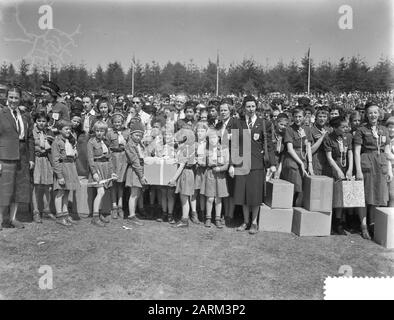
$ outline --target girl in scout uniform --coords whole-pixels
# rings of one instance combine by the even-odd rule
[[[35,165],[33,175],[33,193],[32,197],[33,213],[33,220],[37,223],[42,223],[41,216],[38,208],[39,196],[41,190],[43,191],[42,195],[43,207],[43,213],[49,215],[53,216],[50,211],[50,203],[51,199],[50,190],[53,183],[53,171],[51,161],[52,159],[50,141],[53,141],[53,137],[48,135],[47,126],[50,119],[45,112],[42,111],[33,115],[33,119],[35,123],[33,130],[33,134],[35,145]]]
[[[284,139],[285,151],[280,178],[294,184],[294,191],[293,206],[301,207],[302,201],[303,177],[308,174],[307,169],[309,174],[313,174],[311,150],[311,145],[312,137],[310,128],[303,125],[304,115],[303,109],[297,108],[292,110],[293,124],[286,129]]]
[[[221,219],[222,203],[222,198],[228,197],[229,195],[227,186],[226,175],[229,165],[229,153],[228,148],[222,148],[219,142],[218,132],[213,129],[209,129],[207,135],[207,168],[203,177],[203,181],[200,192],[202,194],[207,198],[206,205],[206,214],[205,227],[211,227],[211,215],[214,201],[215,203],[215,211],[216,215],[215,220],[215,226],[218,228],[223,228]]]
[[[137,203],[142,191],[143,185],[147,184],[147,181],[144,175],[143,148],[141,141],[143,137],[144,133],[144,126],[141,122],[137,122],[130,125],[130,137],[125,145],[125,149],[128,165],[126,172],[126,179],[125,186],[131,188],[131,192],[128,205],[129,205],[129,215],[127,219],[128,222],[137,225],[142,226],[143,224],[135,215]]]
[[[386,127],[388,128],[390,140],[390,155],[389,157],[392,167],[394,167],[394,117],[392,116],[391,118],[390,116],[386,122]],[[389,201],[388,206],[390,207],[394,207],[394,181],[390,181],[392,182],[389,182]]]
[[[98,114],[92,119],[90,128],[90,132],[94,137],[93,127],[95,122],[100,121],[105,122],[109,128],[112,124],[111,123],[111,119],[110,114],[112,107],[109,101],[106,97],[104,97],[99,100],[97,104]]]
[[[53,190],[56,192],[54,201],[55,203],[57,223],[58,223],[64,226],[70,226],[74,223],[77,223],[69,216],[68,209],[68,204],[69,192],[76,190],[80,187],[80,184],[76,168],[75,160],[77,156],[76,146],[70,141],[74,141],[71,134],[71,129],[72,125],[70,121],[64,120],[60,120],[57,124],[57,128],[60,134],[56,136],[52,145],[52,156],[53,170],[55,174],[54,177]]]
[[[324,138],[331,129],[327,126],[328,116],[328,111],[322,108],[319,108],[316,113],[316,119],[314,123],[311,127],[311,133],[313,140],[311,141],[312,159],[313,170],[314,174],[319,175],[329,175],[331,171],[327,159],[326,154],[324,148],[322,144]]]
[[[176,158],[179,166],[173,178],[170,180],[169,185],[176,185],[175,193],[179,193],[182,207],[182,218],[174,227],[188,227],[188,222],[190,207],[192,208],[191,217],[193,223],[198,223],[196,208],[196,202],[193,198],[194,194],[194,179],[195,157],[194,144],[195,140],[193,131],[189,129],[182,129],[175,134],[175,140],[179,145]]]
[[[283,142],[286,129],[287,128],[289,123],[289,119],[287,115],[284,113],[280,113],[277,118],[275,122],[275,130],[273,130],[273,139],[274,151],[277,164],[277,169],[275,173],[275,178],[279,178],[282,168],[282,161],[285,148],[285,146]]]
[[[90,183],[90,187],[97,188],[97,193],[93,205],[93,217],[91,221],[92,224],[100,227],[104,227],[106,223],[109,223],[109,219],[100,212],[100,209],[102,205],[102,200],[105,193],[105,189],[112,188],[112,180],[116,180],[117,177],[113,170],[111,159],[111,152],[109,148],[108,143],[105,138],[109,126],[104,121],[97,121],[93,126],[94,137],[90,138],[88,142],[87,147],[89,170],[88,182]]]
[[[111,160],[113,171],[117,175],[117,180],[113,182],[113,185],[111,191],[112,206],[111,215],[113,219],[117,219],[118,217],[124,218],[123,203],[123,196],[127,166],[127,160],[125,150],[125,146],[129,137],[129,130],[124,128],[123,126],[125,118],[122,113],[116,112],[111,116],[112,128],[108,128],[107,139],[111,153]]]
[[[346,132],[348,125],[346,118],[342,116],[335,117],[330,120],[330,126],[334,129],[331,133],[325,136],[323,143],[323,147],[331,170],[328,174],[328,176],[332,177],[336,180],[351,180],[353,173],[353,162],[352,139],[352,135]],[[333,227],[336,233],[340,235],[345,235],[344,226],[343,208],[334,208],[334,215],[335,215]]]
[[[207,133],[208,127],[207,123],[203,122],[198,122],[195,129],[196,133],[197,139],[195,146],[196,158],[195,179],[194,186],[195,191],[194,196],[195,199],[199,199],[200,209],[199,216],[200,216],[199,220],[203,220],[205,217],[205,204],[206,200],[204,195],[201,192],[201,188],[204,181],[204,177],[206,169],[206,159]]]
[[[387,128],[378,124],[379,114],[379,109],[377,105],[373,103],[366,103],[366,124],[359,127],[356,132],[353,139],[354,143],[354,152],[356,171],[356,178],[364,181],[364,185],[365,199],[367,208],[361,208],[362,214],[361,213],[362,224],[362,236],[367,239],[370,239],[371,228],[368,231],[366,217],[368,216],[368,223],[370,228],[374,226],[373,211],[373,207],[380,206],[386,206],[388,199],[388,191],[387,182],[391,182],[393,173],[392,172],[391,162],[388,159],[390,152],[390,138]]]
[[[175,193],[175,185],[169,185],[167,186],[160,186],[161,202],[161,206],[162,210],[161,215],[157,220],[159,222],[167,221],[171,224],[175,224],[176,222],[174,218]],[[174,127],[173,123],[167,122],[164,127],[163,138],[163,145],[159,147],[156,143],[155,152],[160,156],[169,159],[175,159],[174,134]]]

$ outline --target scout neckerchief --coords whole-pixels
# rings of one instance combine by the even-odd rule
[[[75,155],[75,150],[71,143],[70,144],[69,139],[66,138],[65,141],[65,150],[66,156],[74,157]]]
[[[340,156],[340,163],[342,167],[346,167],[347,163],[347,159],[346,155],[348,147],[344,145],[344,140],[346,140],[346,138],[344,138],[341,136],[337,136],[337,141],[339,146]]]
[[[302,159],[306,159],[306,148],[304,154],[303,151],[303,138],[307,136],[306,135],[304,129],[300,126],[297,131],[297,132],[301,139],[301,155]]]
[[[380,149],[382,142],[382,133],[379,129],[378,131],[378,127],[377,125],[375,126],[371,126],[372,133],[374,137],[377,141],[378,154],[380,154]]]
[[[104,155],[108,154],[108,148],[105,143],[104,140],[102,140],[100,141],[102,149]]]
[[[275,138],[274,142],[276,142],[276,149],[277,153],[280,153],[281,151],[283,137],[280,134],[279,137],[273,129],[274,140]]]
[[[118,132],[117,130],[118,137],[118,141],[119,145],[125,145],[126,143],[126,142],[125,138],[124,138],[121,130],[119,130]]]
[[[199,141],[201,142],[197,142],[196,153],[197,159],[197,163],[200,165],[205,166],[206,164],[205,153],[206,145],[206,141]]]

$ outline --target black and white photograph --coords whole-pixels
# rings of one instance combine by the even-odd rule
[[[394,211],[394,3],[390,0],[209,0],[100,0],[0,0],[0,300],[144,300],[140,315],[185,318],[189,316],[248,316],[251,312],[244,300],[345,300],[394,299]]]

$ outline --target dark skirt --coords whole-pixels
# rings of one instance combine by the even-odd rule
[[[324,150],[318,150],[312,157],[312,162],[313,170],[315,175],[323,175],[327,176],[332,173],[331,172],[331,167],[328,161],[325,153]]]
[[[62,168],[62,173],[65,180],[65,184],[64,185],[60,185],[57,178],[55,173],[54,180],[53,189],[56,190],[70,190],[68,191],[78,190],[80,187],[80,181],[78,176],[75,162],[63,162],[62,164],[61,162]]]
[[[234,204],[239,205],[258,206],[262,204],[263,200],[264,189],[265,169],[256,169],[251,171],[246,175],[236,175],[234,179]]]
[[[99,177],[100,180],[104,180],[109,179],[112,177],[112,172],[110,169],[110,162],[108,161],[106,162],[95,162],[96,167],[98,171]],[[108,188],[112,187],[112,180],[103,184],[95,184],[91,186],[96,188],[103,187],[107,189]],[[93,176],[90,170],[89,171],[88,182],[90,183],[95,182],[93,178]]]
[[[235,178],[231,178],[229,174],[228,173],[227,171],[226,173],[227,187],[228,189],[229,197],[233,197],[234,195],[234,188]]]
[[[139,178],[138,177],[131,166],[128,166],[126,172],[125,182],[125,186],[130,187],[135,187],[142,188],[142,185]]]
[[[123,150],[122,152],[114,152],[113,151],[111,161],[112,159],[112,164],[114,173],[118,176],[117,182],[121,183],[125,181],[127,168],[128,164],[127,161],[126,154]]]
[[[176,183],[176,188],[175,193],[180,193],[181,195],[185,195],[190,196],[194,195],[194,185],[195,183],[194,178],[194,174],[193,169],[189,168],[184,168]]]
[[[361,167],[364,179],[364,184],[365,200],[367,205],[380,206],[386,206],[388,199],[388,188],[386,176],[388,171],[386,155],[383,153],[371,152],[369,153],[362,153],[360,163],[361,161]]]
[[[36,185],[53,185],[53,171],[52,166],[48,158],[49,157],[35,157],[35,163],[33,177],[33,183]]]
[[[295,161],[287,152],[284,156],[280,178],[294,184],[294,192],[302,192],[303,180],[303,174],[301,168]],[[297,155],[303,160],[305,167],[305,169],[307,169],[306,162],[302,159],[300,151],[296,151]]]
[[[0,206],[9,206],[14,200],[15,191],[16,183],[16,178],[17,162],[4,162],[0,160],[0,163],[2,167],[0,177]]]
[[[22,203],[30,203],[31,199],[31,178],[30,173],[28,152],[26,143],[20,143],[20,160],[17,166],[16,175],[15,198],[15,202]]]
[[[201,188],[200,193],[208,197],[217,197],[221,198],[228,197],[229,193],[228,192],[226,177],[226,172],[221,172],[215,173],[212,168],[207,168],[205,173],[203,177],[203,182]]]
[[[198,166],[196,170],[195,171],[195,181],[194,186],[195,190],[200,190],[203,182],[204,176],[206,169],[206,167]]]

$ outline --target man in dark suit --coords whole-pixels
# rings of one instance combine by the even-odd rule
[[[32,126],[27,115],[23,113],[19,110],[19,106],[22,95],[20,88],[13,88],[7,91],[7,106],[1,107],[0,112],[0,208],[0,222],[3,222],[3,214],[8,206],[10,209],[10,225],[17,228],[23,228],[23,224],[16,220],[16,214],[18,207],[18,203],[30,203],[30,174],[29,170],[34,167],[34,139],[32,133]]]
[[[244,97],[243,106],[245,110],[245,119],[240,119],[237,123],[237,128],[239,131],[239,152],[241,157],[243,157],[244,172],[237,171],[236,165],[230,167],[229,172],[231,176],[235,174],[234,195],[234,204],[243,206],[244,223],[236,231],[244,231],[250,226],[249,234],[254,234],[258,232],[257,223],[259,208],[263,201],[265,177],[265,170],[268,166],[274,173],[276,170],[275,166],[276,162],[272,138],[272,123],[256,116],[257,100],[252,96]],[[250,219],[250,211],[252,211],[252,219]]]

